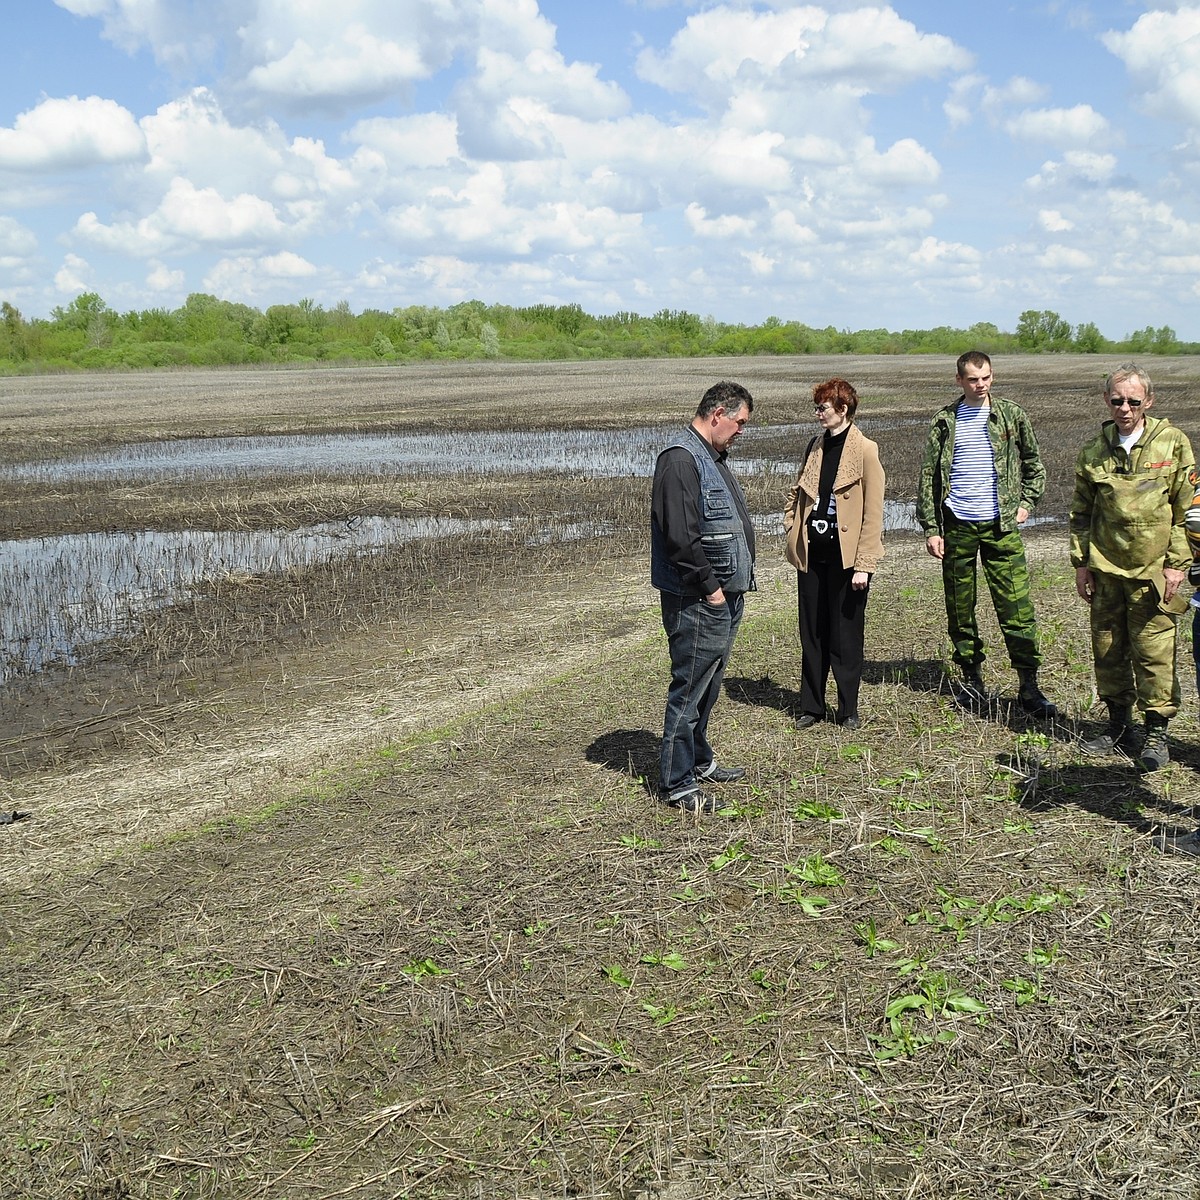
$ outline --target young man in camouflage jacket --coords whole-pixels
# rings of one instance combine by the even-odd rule
[[[980,561],[1012,665],[1020,680],[1018,702],[1024,711],[1043,720],[1055,717],[1056,709],[1040,690],[1037,676],[1041,660],[1021,529],[1044,492],[1046,477],[1033,427],[1023,408],[991,393],[993,374],[989,356],[973,350],[958,358],[956,379],[963,395],[937,412],[931,422],[918,493],[917,519],[925,535],[928,553],[941,560],[946,609],[953,659],[963,673],[958,699],[971,708],[985,705],[987,694],[981,671],[985,654],[976,619],[977,566]]]
[[[1132,363],[1123,365],[1106,378],[1103,401],[1110,416],[1098,436],[1084,446],[1077,461],[1070,519],[1072,564],[1076,569],[1076,592],[1089,605],[1092,645],[1098,694],[1109,710],[1106,730],[1081,746],[1089,754],[1106,754],[1117,748],[1133,754],[1137,749],[1131,722],[1133,706],[1142,714],[1145,735],[1137,760],[1141,771],[1156,771],[1169,761],[1166,730],[1180,704],[1180,689],[1176,667],[1176,622],[1189,603],[1181,591],[1191,560],[1184,524],[1194,493],[1194,455],[1187,437],[1166,420],[1149,416],[1155,399],[1149,374]]]

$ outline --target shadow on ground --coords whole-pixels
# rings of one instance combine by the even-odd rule
[[[765,675],[756,679],[727,675],[724,682],[726,692],[730,698],[738,702],[777,710],[794,719],[800,715],[800,693],[782,685]]]
[[[657,786],[660,735],[644,729],[635,730],[617,729],[601,735],[589,744],[584,752],[587,761],[640,781],[649,791]]]
[[[997,755],[997,764],[1011,773],[1021,794],[1016,798],[1021,807],[1031,812],[1046,811],[1068,805],[1123,825],[1143,835],[1163,834],[1173,837],[1189,832],[1197,825],[1194,805],[1178,803],[1148,786],[1148,777],[1138,773],[1130,761],[1112,757],[1095,763],[1071,764],[1056,768],[1044,767],[1032,759],[1007,754]]]

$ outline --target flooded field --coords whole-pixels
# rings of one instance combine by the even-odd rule
[[[782,501],[813,428],[807,412],[811,383],[837,373],[853,380],[860,392],[859,426],[879,443],[888,478],[887,531],[894,537],[914,533],[913,500],[928,415],[953,396],[953,364],[927,359],[776,359],[585,364],[473,364],[391,370],[249,371],[0,380],[0,426],[6,433],[0,479],[0,681],[64,668],[74,676],[100,663],[162,661],[203,644],[220,659],[275,640],[309,639],[380,616],[466,571],[522,577],[581,541],[627,548],[643,543],[648,484],[656,452],[712,380],[737,377],[756,394],[755,417],[734,458],[765,540],[778,532]],[[1055,524],[1065,517],[1073,458],[1082,437],[1104,415],[1097,390],[1103,363],[1075,356],[997,362],[997,391],[1026,404],[1040,432],[1051,483],[1034,523]],[[1194,360],[1155,362],[1161,409],[1187,424],[1198,412],[1190,386],[1200,375]]]
[[[517,520],[430,515],[402,516],[354,512],[340,519],[282,529],[135,529],[56,534],[0,541],[0,682],[56,664],[75,665],[89,646],[133,636],[148,612],[202,597],[202,585],[233,575],[268,577],[380,551],[401,542],[513,529]],[[546,484],[546,499],[555,505],[554,477],[649,480],[657,453],[675,427],[668,425],[609,430],[575,429],[498,432],[477,431],[414,433],[257,435],[119,443],[78,454],[0,466],[0,489],[58,488],[65,485],[136,489],[160,483],[189,484],[212,491],[233,482],[257,486],[270,479],[301,477],[317,486],[347,479],[470,481],[501,477],[538,477]],[[740,446],[734,469],[745,478],[787,479],[793,468],[792,455],[812,434],[802,425],[751,428]],[[576,512],[542,512],[528,531],[528,539],[567,541],[615,536],[611,520],[578,520]],[[912,501],[888,500],[884,531],[916,530]],[[763,534],[779,533],[778,514],[755,514]],[[897,427],[895,418],[862,422],[868,434]]]

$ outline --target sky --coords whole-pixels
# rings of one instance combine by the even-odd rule
[[[916,329],[990,322],[1012,332],[1022,311],[1051,309],[1072,323],[1095,322],[1107,337],[1169,324],[1183,340],[1200,340],[1200,4],[1078,0],[900,0],[892,6],[691,0],[8,0],[6,64],[0,75],[0,297],[35,318],[92,291],[118,311],[178,307],[194,291],[263,308],[304,299],[358,311],[481,300],[488,304],[579,304],[588,313],[682,311],[756,325],[773,316],[818,327]]]

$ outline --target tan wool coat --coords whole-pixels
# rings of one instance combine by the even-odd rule
[[[852,424],[847,432],[833,488],[836,499],[837,525],[842,562],[855,571],[873,573],[884,553],[882,534],[885,475],[880,462],[877,445]],[[818,497],[823,451],[823,436],[819,436],[788,495],[784,516],[784,526],[787,537],[786,554],[788,561],[800,571],[807,571],[807,519]]]

